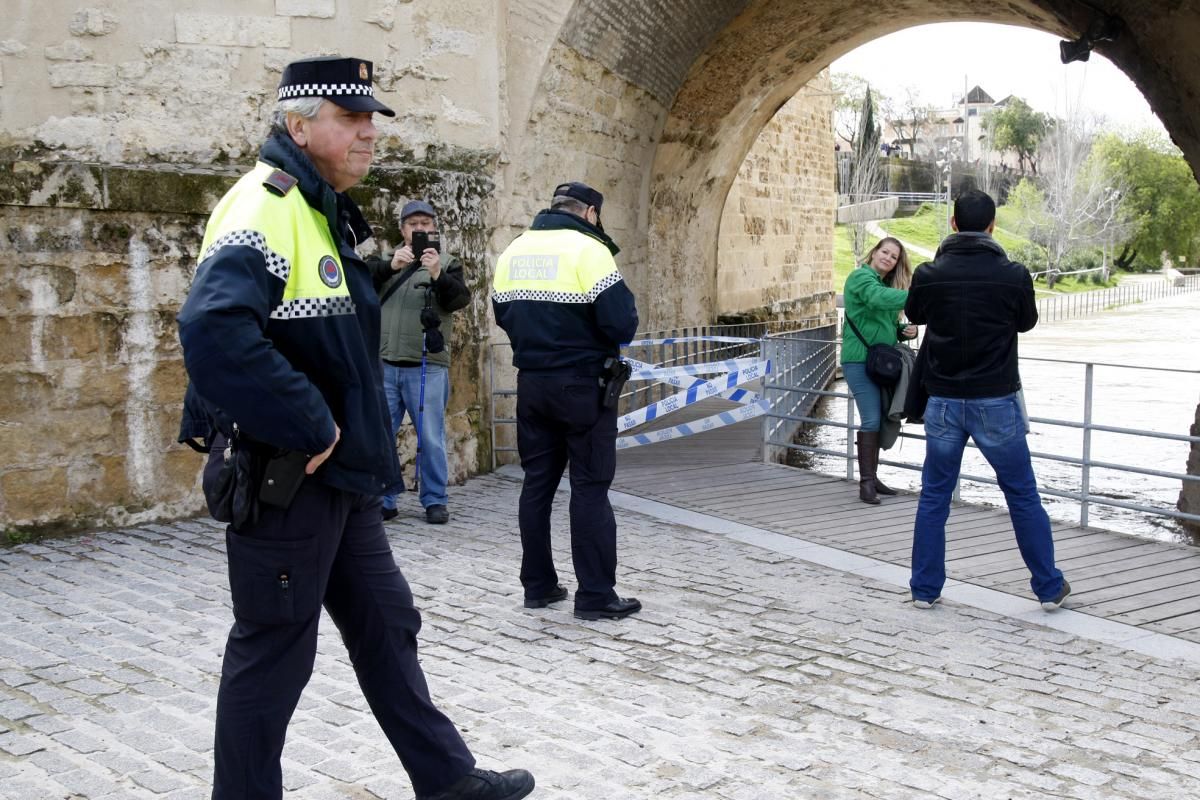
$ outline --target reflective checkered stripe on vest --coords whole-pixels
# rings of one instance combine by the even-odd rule
[[[270,313],[271,319],[286,320],[353,314],[355,310],[339,256],[324,215],[310,206],[298,188],[293,188],[281,197],[263,184],[276,171],[272,166],[259,162],[253,171],[243,176],[212,212],[201,249],[201,263],[223,247],[240,245],[252,247],[263,255],[267,272],[284,283],[282,300]]]

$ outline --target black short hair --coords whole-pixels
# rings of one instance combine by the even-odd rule
[[[954,218],[957,229],[961,232],[984,232],[994,220],[996,213],[995,201],[986,193],[977,189],[973,189],[960,194],[954,201]]]

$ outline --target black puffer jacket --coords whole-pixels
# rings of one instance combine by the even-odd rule
[[[1003,249],[989,234],[962,232],[947,237],[939,247],[934,261],[922,265],[915,271],[904,312],[911,323],[927,326],[922,346],[926,352],[922,384],[931,396],[962,398],[995,397],[1011,394],[1021,388],[1018,364],[1018,333],[1029,331],[1038,321],[1031,276],[1023,265],[1009,260]]]

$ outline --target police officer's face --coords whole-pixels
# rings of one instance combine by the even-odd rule
[[[345,191],[359,182],[368,172],[371,165],[377,132],[372,120],[372,112],[359,112],[348,110],[328,101],[321,105],[316,118],[306,119],[294,114],[288,116],[288,128],[296,144],[304,150],[320,174],[337,192]]]

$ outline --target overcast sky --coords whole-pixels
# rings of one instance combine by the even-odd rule
[[[997,102],[1011,93],[1023,98],[1035,109],[1063,116],[1069,104],[1104,116],[1111,126],[1128,130],[1163,128],[1132,81],[1107,59],[1093,52],[1088,62],[1063,65],[1059,59],[1058,37],[1031,29],[983,23],[943,23],[906,29],[866,44],[831,64],[832,71],[859,74],[886,94],[901,99],[906,86],[918,87],[923,102],[946,108],[963,92],[964,75],[969,88],[979,85]]]

